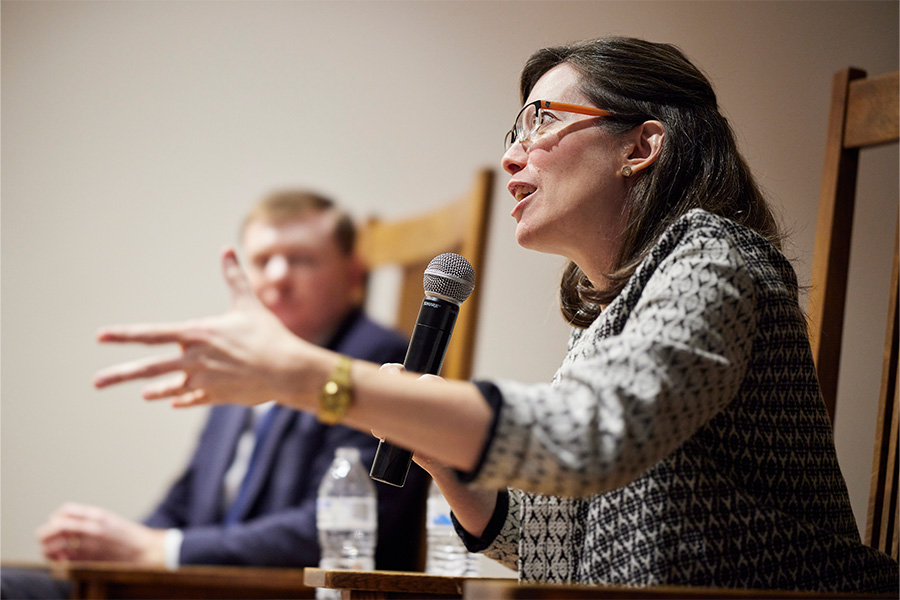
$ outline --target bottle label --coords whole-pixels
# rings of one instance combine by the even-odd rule
[[[428,530],[441,529],[454,531],[453,523],[450,517],[451,510],[448,503],[442,496],[436,497],[433,496],[428,498],[427,505],[427,521],[426,526]]]
[[[368,532],[375,532],[377,525],[376,498],[318,498],[317,503],[317,526],[320,531],[333,531],[356,530]]]

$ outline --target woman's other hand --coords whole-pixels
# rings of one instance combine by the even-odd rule
[[[433,479],[450,505],[451,509],[459,522],[469,533],[476,537],[480,537],[491,518],[497,501],[497,491],[480,489],[468,486],[459,482],[455,469],[420,452],[414,452],[413,459],[416,463],[431,475]],[[401,364],[389,363],[381,366],[380,371],[398,375],[406,371]],[[435,375],[426,374],[421,376],[418,380],[445,383],[444,379]],[[380,437],[377,432],[373,431],[375,437]]]

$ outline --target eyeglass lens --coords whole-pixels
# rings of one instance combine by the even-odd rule
[[[508,150],[516,141],[527,141],[534,132],[537,124],[538,110],[535,104],[531,103],[522,108],[517,116],[513,129],[508,132],[505,141],[505,146]]]
[[[531,137],[537,125],[538,110],[534,104],[528,104],[521,112],[516,124],[517,139],[524,141]]]

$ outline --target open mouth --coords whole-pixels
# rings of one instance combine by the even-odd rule
[[[531,195],[536,191],[536,188],[529,186],[518,186],[515,190],[514,196],[517,202],[520,202]]]

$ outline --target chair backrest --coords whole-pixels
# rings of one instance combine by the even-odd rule
[[[897,72],[869,78],[864,71],[850,68],[835,73],[833,83],[824,168],[815,241],[809,308],[810,339],[823,396],[830,417],[834,420],[846,293],[859,152],[863,148],[897,142],[900,135],[900,105]],[[898,253],[895,233],[891,294],[884,352],[883,369],[866,535],[866,543],[892,555],[896,559],[898,555],[897,493],[898,489],[897,459],[898,415],[898,322],[897,317]],[[897,218],[896,214],[884,218]]]
[[[423,278],[425,267],[436,255],[447,252],[459,253],[472,264],[476,277],[476,285],[470,297],[462,304],[442,368],[441,375],[451,379],[468,379],[471,375],[480,304],[480,287],[478,279],[484,275],[484,259],[493,187],[493,170],[485,169],[478,172],[468,192],[456,200],[415,216],[393,220],[371,219],[361,227],[358,244],[360,253],[369,268],[374,269],[389,266],[400,268],[401,283],[395,327],[407,334],[411,334],[424,297]]]

